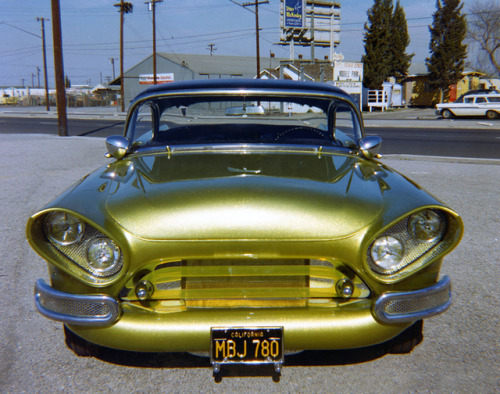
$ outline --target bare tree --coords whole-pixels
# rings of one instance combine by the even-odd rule
[[[474,56],[480,67],[492,70],[496,70],[495,74],[500,75],[500,4],[495,0],[489,0],[485,2],[475,2],[469,7],[468,22],[468,31],[467,36],[471,42],[476,43],[480,49],[478,56]],[[480,60],[486,58],[493,68]]]

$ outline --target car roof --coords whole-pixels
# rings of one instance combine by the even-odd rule
[[[500,93],[478,93],[474,94],[468,94],[463,98],[478,97],[500,97]]]
[[[140,93],[133,101],[141,100],[141,98],[153,95],[159,95],[177,92],[203,90],[232,90],[236,91],[248,89],[258,89],[286,91],[291,91],[304,90],[312,93],[341,95],[350,97],[346,92],[334,86],[325,83],[315,82],[308,82],[285,80],[253,79],[235,79],[218,79],[185,81],[168,83],[154,86]]]

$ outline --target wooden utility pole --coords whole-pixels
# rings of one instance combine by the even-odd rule
[[[64,71],[62,49],[62,39],[60,15],[60,7],[59,0],[51,0],[52,16],[53,43],[54,51],[55,80],[56,82],[57,109],[58,113],[58,136],[67,136],[68,134],[67,116],[66,109],[66,97],[64,75]]]
[[[144,3],[149,5],[149,10],[153,13],[152,17],[153,33],[153,82],[155,86],[157,83],[157,71],[156,50],[156,3],[160,3],[164,1],[162,0],[151,0],[147,2]]]
[[[41,22],[42,43],[43,53],[44,75],[45,88],[46,108],[47,111],[50,111],[50,102],[49,98],[48,81],[47,67],[46,52],[45,28],[45,26],[44,22],[48,19],[42,18],[37,18],[37,22]],[[38,80],[38,87],[40,87],[39,78]]]
[[[242,4],[243,7],[251,6],[255,6],[255,11],[251,11],[255,13],[256,31],[256,53],[257,73],[257,77],[255,78],[259,79],[260,77],[260,46],[259,29],[260,31],[259,24],[259,13],[258,8],[259,4],[268,4],[269,2],[268,0],[262,1],[256,0],[255,2]]]
[[[120,3],[114,4],[114,6],[119,8],[120,16],[120,74],[121,88],[120,92],[121,96],[121,111],[124,112],[125,110],[124,85],[125,84],[124,79],[124,65],[123,60],[124,50],[123,37],[124,15],[126,13],[130,13],[133,11],[133,7],[132,3],[121,0]]]
[[[217,49],[216,47],[215,49],[215,44],[208,44],[208,48],[210,52],[210,56],[212,56],[214,51],[218,50]]]

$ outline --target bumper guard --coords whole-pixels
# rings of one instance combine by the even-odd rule
[[[41,314],[47,318],[69,324],[84,326],[100,326],[109,325],[116,321],[120,314],[120,308],[118,302],[111,297],[103,295],[76,295],[58,291],[46,284],[42,279],[38,279],[35,285],[35,291],[34,295],[36,307]]]

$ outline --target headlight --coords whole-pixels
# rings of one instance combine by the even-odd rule
[[[116,242],[90,224],[69,213],[61,211],[52,211],[43,217],[43,229],[46,241],[66,258],[64,259],[56,259],[57,263],[68,271],[85,280],[94,283],[104,283],[114,279],[123,267],[123,253]]]
[[[434,210],[425,210],[411,216],[408,223],[408,229],[411,235],[417,240],[421,242],[432,242],[441,237],[444,230],[444,224],[440,216]]]
[[[104,237],[98,237],[100,238],[91,239],[87,245],[87,258],[90,270],[97,276],[110,276],[117,272],[120,268],[120,263],[121,255],[120,250],[117,246],[111,239]]]
[[[403,259],[404,253],[404,246],[397,238],[390,236],[382,236],[373,242],[370,253],[373,261],[376,265],[386,272],[389,271],[393,271],[400,264]]]
[[[368,263],[370,267],[374,272],[385,276],[394,274],[403,275],[413,271],[424,264],[427,260],[432,258],[433,254],[429,254],[426,260],[419,259],[440,243],[444,238],[447,228],[447,216],[443,211],[436,209],[424,209],[405,218],[396,223],[381,234],[374,240],[368,249],[367,254]],[[411,264],[418,260],[419,264]]]
[[[50,213],[50,214],[45,222],[47,236],[54,242],[60,245],[65,246],[73,244],[80,241],[85,230],[85,225],[83,221],[68,213],[60,211]]]

